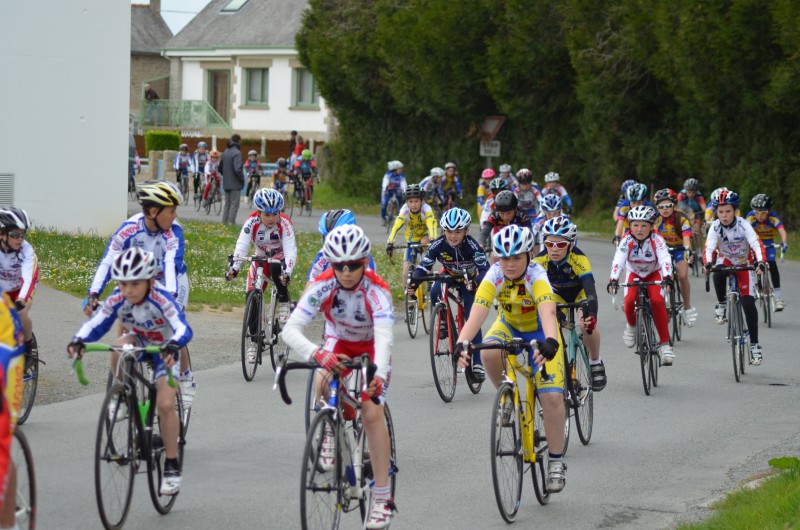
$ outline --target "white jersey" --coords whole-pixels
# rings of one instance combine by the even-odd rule
[[[271,228],[266,227],[261,221],[257,210],[245,220],[235,247],[233,268],[238,271],[241,264],[249,255],[251,244],[255,245],[255,256],[279,259],[284,259],[286,273],[290,275],[297,261],[297,248],[292,223],[286,215],[281,214],[278,223]]]
[[[752,225],[742,218],[737,216],[733,224],[729,227],[724,227],[719,219],[715,220],[709,229],[705,251],[705,262],[710,264],[714,250],[719,250],[716,264],[720,264],[726,259],[735,266],[746,265],[751,248],[755,253],[757,261],[767,261],[761,249],[761,243]]]
[[[7,292],[20,291],[16,300],[28,302],[32,296],[39,279],[38,262],[33,247],[24,239],[19,251],[4,252],[0,249],[0,289]]]
[[[483,227],[484,223],[487,222],[491,214],[495,211],[494,202],[494,195],[485,200],[484,204],[482,208],[479,226]]]
[[[611,281],[619,279],[626,264],[629,271],[642,278],[660,270],[662,279],[671,277],[672,273],[671,256],[665,240],[660,234],[653,232],[645,240],[641,241],[636,240],[631,233],[626,234],[622,239],[616,251],[612,265],[610,276]]]

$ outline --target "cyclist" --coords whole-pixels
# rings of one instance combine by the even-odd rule
[[[516,195],[507,189],[498,193],[495,199],[494,204],[495,211],[489,216],[487,220],[482,226],[480,234],[480,241],[484,243],[484,249],[488,244],[490,235],[496,233],[500,228],[510,225],[518,225],[532,231],[531,219],[526,213],[518,208],[518,200]],[[492,260],[497,260],[493,254]]]
[[[622,203],[618,209],[617,222],[614,239],[612,241],[615,246],[619,243],[623,235],[629,231],[630,226],[630,222],[628,218],[628,214],[631,209],[643,205],[648,206],[652,206],[647,199],[647,186],[641,183],[637,183],[628,187],[627,192],[627,201]]]
[[[620,207],[626,204],[627,198],[627,191],[629,187],[638,183],[634,180],[630,179],[624,181],[621,186],[621,193],[616,203],[613,215],[613,220],[616,227],[617,221]]]
[[[618,246],[612,264],[609,283],[606,290],[611,294],[616,294],[620,278],[626,266],[628,270],[627,284],[638,280],[646,282],[659,282],[670,289],[672,282],[672,266],[670,256],[666,242],[662,236],[653,230],[658,214],[652,206],[640,205],[632,208],[628,213],[631,226]],[[652,285],[647,287],[649,291],[654,322],[659,337],[661,362],[666,366],[672,365],[675,357],[669,342],[668,323],[665,303],[660,285]],[[627,348],[634,348],[636,339],[635,317],[635,305],[638,294],[638,287],[628,287],[625,292],[624,310],[627,321],[622,340]]]
[[[485,225],[490,215],[495,212],[495,208],[494,204],[496,195],[502,191],[508,189],[506,181],[500,178],[495,178],[489,182],[490,195],[486,199],[483,207],[481,211],[480,221],[479,223],[481,228]]]
[[[207,142],[199,142],[198,147],[192,156],[192,167],[191,167],[193,175],[193,194],[196,195],[199,193],[200,181],[200,175],[205,175],[205,168],[210,156],[207,150]]]
[[[323,244],[328,233],[336,227],[356,224],[356,220],[354,215],[349,209],[332,209],[322,214],[319,223],[318,230],[323,238]],[[321,249],[317,254],[312,263],[308,274],[306,288],[318,277],[329,268],[329,263]],[[367,265],[369,270],[376,270],[375,261],[370,253],[369,260]]]
[[[272,278],[277,289],[278,301],[277,314],[280,324],[286,323],[290,312],[290,298],[288,287],[293,269],[297,261],[297,247],[292,221],[282,212],[284,205],[283,196],[276,189],[261,188],[254,193],[253,204],[257,209],[246,218],[235,246],[233,262],[226,274],[226,279],[230,281],[238,275],[242,263],[248,256],[252,244],[255,246],[255,256],[283,260],[283,267],[278,263],[251,264],[247,277],[246,293],[254,289],[258,267],[262,268],[267,277]],[[252,351],[248,351],[248,361],[255,362],[256,357],[256,344],[250,344]],[[266,281],[263,288],[267,287]]]
[[[673,260],[685,305],[686,326],[691,327],[695,324],[697,317],[697,309],[691,305],[691,294],[688,273],[689,266],[697,257],[692,254],[691,249],[692,226],[686,216],[680,211],[675,209],[677,195],[669,187],[656,192],[653,199],[659,216],[655,226],[656,230],[665,240]]]
[[[565,483],[566,466],[563,460],[565,407],[564,398],[564,356],[560,343],[554,295],[545,271],[539,264],[532,262],[529,255],[535,245],[531,231],[515,225],[502,227],[492,238],[494,255],[501,259],[489,268],[478,289],[470,316],[460,333],[453,355],[460,356],[459,365],[466,366],[468,359],[463,343],[476,335],[487,316],[495,298],[499,303],[499,315],[483,338],[484,342],[502,342],[518,337],[527,342],[536,339],[542,342],[541,347],[531,356],[530,365],[546,366],[547,380],[539,370],[535,377],[544,416],[544,426],[549,447],[548,490],[553,493],[563,490]],[[499,385],[504,365],[500,350],[482,350],[482,360],[487,374],[495,387]]]
[[[156,280],[159,269],[158,258],[152,253],[137,247],[131,247],[115,257],[111,270],[111,277],[118,282],[118,286],[106,299],[97,313],[80,327],[67,348],[70,358],[83,356],[84,343],[97,341],[109,331],[115,320],[119,319],[126,332],[113,343],[116,347],[128,344],[138,347],[161,345],[163,353],[169,354],[163,359],[159,356],[155,358],[154,372],[156,377],[159,422],[166,455],[165,467],[159,491],[163,495],[177,495],[180,489],[181,471],[178,459],[178,443],[179,419],[175,407],[176,391],[167,384],[167,370],[172,370],[193,334],[178,303],[169,291],[163,288]],[[125,411],[116,409],[116,405],[112,403],[108,412],[111,418]],[[111,362],[112,372],[117,365],[119,352],[111,352]],[[116,373],[117,377],[121,379],[122,374]],[[121,410],[126,405],[119,404]]]
[[[780,278],[776,258],[775,242],[776,236],[780,235],[782,241],[781,248],[783,252],[788,252],[788,237],[784,226],[779,216],[772,210],[773,200],[765,194],[756,194],[750,202],[751,210],[746,217],[746,221],[751,224],[757,234],[764,244],[766,251],[766,257],[772,282],[774,295],[775,311],[782,311],[785,305],[781,295]]]
[[[26,353],[30,355],[33,349],[32,330],[32,321],[29,314],[39,279],[38,259],[32,246],[26,240],[27,232],[31,227],[31,222],[25,210],[11,207],[0,208],[0,290],[5,291],[15,305],[16,310],[24,330],[24,344]]]
[[[763,245],[752,225],[736,214],[739,204],[739,196],[735,191],[723,190],[712,204],[718,218],[712,224],[707,237],[704,259],[707,274],[713,266],[743,266],[754,260],[758,274],[762,274],[766,268],[766,257]],[[761,365],[763,353],[758,334],[758,315],[753,292],[754,274],[750,271],[740,271],[736,273],[741,302],[750,335],[751,353],[751,365]],[[725,298],[727,273],[718,272],[713,274],[713,281],[718,303],[715,309],[716,322],[721,325],[727,322]],[[714,264],[712,256],[713,250],[717,250],[717,256]]]
[[[393,255],[394,241],[401,228],[405,225],[405,241],[426,245],[438,236],[437,223],[431,207],[422,201],[423,193],[418,183],[407,186],[403,195],[406,202],[400,210],[392,228],[387,242],[386,251],[389,256]],[[406,279],[409,265],[412,258],[412,249],[408,248],[405,253],[402,278]]]
[[[453,278],[447,281],[445,287],[438,281],[431,286],[431,300],[439,300],[442,288],[457,287],[465,312],[465,318],[469,318],[475,295],[475,290],[482,280],[489,267],[483,249],[474,238],[468,235],[471,217],[468,212],[455,206],[443,214],[440,223],[443,234],[431,243],[420,263],[413,272],[411,281],[408,286],[408,294],[412,299],[419,284],[415,279],[431,274],[437,260],[442,266],[441,273],[450,274]],[[480,352],[473,352],[472,369],[475,379],[481,382],[485,380],[485,372],[480,359]],[[438,331],[440,339],[447,339],[447,324],[442,322],[443,326]],[[478,343],[482,342],[481,332],[479,328],[477,335],[470,339]],[[467,272],[469,285],[464,282],[463,272]]]
[[[535,243],[540,245],[539,251],[544,250],[542,234],[542,230],[545,222],[549,220],[563,215],[568,217],[562,210],[562,202],[560,197],[556,193],[542,196],[540,204],[541,211],[539,216],[532,222],[532,230],[534,235]]]
[[[538,209],[541,199],[541,192],[537,183],[533,182],[532,172],[528,169],[524,168],[517,171],[517,178],[518,186],[514,192],[518,198],[519,206],[532,220],[538,216]]]
[[[250,197],[250,192],[261,187],[261,165],[258,159],[258,153],[254,150],[250,150],[248,153],[248,157],[243,166],[243,171],[246,176],[247,174],[247,181],[246,196]]]
[[[431,169],[430,175],[424,178],[419,184],[423,191],[424,195],[424,199],[426,203],[432,206],[435,200],[437,204],[441,207],[444,205],[444,199],[441,188],[441,183],[445,173],[443,169],[438,167],[435,167]]]
[[[476,195],[477,199],[477,210],[478,218],[480,219],[485,202],[487,198],[491,193],[489,187],[489,183],[497,176],[494,170],[490,168],[486,168],[482,172]]]
[[[289,181],[291,177],[288,168],[288,161],[284,158],[279,158],[277,161],[277,167],[272,174],[271,187],[285,194],[286,185]]]
[[[564,210],[567,215],[571,214],[572,207],[572,203],[571,199],[563,185],[560,184],[560,175],[555,172],[549,172],[544,176],[545,186],[541,191],[542,195],[557,194],[561,199],[564,206]]]
[[[212,185],[212,180],[216,185],[217,190],[219,190],[221,183],[219,171],[220,153],[216,150],[212,150],[209,155],[209,159],[205,167],[205,186],[202,199],[203,206],[205,206],[209,199],[209,195]]]
[[[502,179],[506,182],[506,188],[513,192],[516,190],[518,184],[512,172],[512,166],[508,164],[502,164],[499,168],[499,173],[498,177]]]
[[[365,526],[371,529],[387,528],[396,509],[389,484],[390,440],[383,409],[390,381],[394,318],[391,293],[385,281],[373,271],[364,269],[370,250],[370,243],[361,228],[354,225],[338,226],[329,232],[323,246],[323,254],[332,267],[319,276],[302,296],[281,335],[287,345],[305,359],[313,358],[324,371],[341,372],[343,368],[338,359],[354,358],[368,352],[377,369],[363,400],[361,418],[366,432],[375,480],[374,502]],[[303,331],[318,313],[323,313],[325,320],[325,343],[320,347],[305,337]],[[334,469],[334,444],[328,440],[333,433],[326,433],[320,456],[320,465],[327,470]]]
[[[592,387],[594,391],[601,391],[607,384],[606,371],[600,355],[600,334],[597,328],[598,301],[595,283],[588,257],[576,246],[577,228],[567,216],[558,216],[545,222],[542,232],[545,250],[539,253],[534,259],[547,273],[557,303],[571,303],[586,302],[586,311],[578,309],[578,323],[583,331],[583,340],[589,353],[592,379]]]
[[[180,144],[180,150],[174,159],[174,163],[173,165],[176,172],[176,181],[180,187],[182,177],[188,178],[188,172],[193,166],[193,161],[191,156],[189,153],[189,149],[187,144]]]
[[[381,196],[381,217],[387,223],[392,221],[387,218],[387,207],[391,196],[394,195],[397,200],[398,204],[402,204],[402,195],[407,186],[403,163],[398,160],[394,160],[387,163],[387,171],[383,177]]]
[[[307,189],[307,195],[309,203],[313,194],[314,180],[319,178],[315,161],[309,149],[303,149],[301,154],[295,162],[293,168],[293,178],[295,182],[300,181],[304,183]]]
[[[684,181],[682,190],[677,195],[676,202],[678,210],[682,211],[691,222],[700,221],[707,206],[703,195],[699,188],[700,182],[695,178],[689,178]]]
[[[444,169],[445,173],[441,187],[443,195],[453,205],[455,204],[455,199],[462,199],[462,188],[459,177],[458,178],[456,164],[452,162],[447,162]]]
[[[707,207],[704,212],[704,218],[706,225],[710,225],[717,218],[716,214],[716,210],[715,201],[718,199],[719,195],[722,191],[728,191],[728,187],[720,187],[712,191],[709,198],[710,200]],[[737,206],[737,216],[739,211]]]

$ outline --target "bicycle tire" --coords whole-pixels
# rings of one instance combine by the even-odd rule
[[[693,232],[692,239],[694,257],[692,265],[692,269],[694,276],[699,277],[701,273],[700,258],[703,251],[703,247],[700,235]]]
[[[575,368],[574,371],[575,376],[571,383],[573,395],[573,403],[575,423],[579,438],[583,445],[587,445],[591,439],[593,428],[593,396],[591,368],[585,347],[582,343],[578,343],[576,347],[576,353],[574,363]]]
[[[660,354],[657,347],[656,334],[654,327],[654,319],[652,314],[648,309],[648,314],[650,323],[648,340],[651,347],[650,352],[651,357],[650,362],[649,369],[651,385],[654,388],[658,386],[658,371],[660,364]]]
[[[316,412],[315,395],[316,391],[314,383],[317,370],[310,370],[307,378],[305,400],[304,427],[306,434],[308,431],[312,417]]]
[[[202,204],[202,194],[197,193],[193,195],[193,199],[195,208],[196,211],[200,211]]]
[[[263,336],[261,311],[263,310],[262,293],[257,289],[253,289],[247,295],[243,320],[241,350],[241,360],[244,379],[248,382],[252,381],[254,377],[260,362],[259,358],[262,347],[261,337]],[[257,349],[256,362],[250,363],[247,359],[247,349],[251,344],[255,344]],[[254,319],[257,321],[254,332],[248,324]]]
[[[465,380],[470,391],[474,395],[479,393],[482,387],[482,382],[475,380],[472,370],[472,360],[470,363],[464,370]]]
[[[362,523],[365,527],[366,523],[366,519],[369,514],[367,508],[370,504],[371,500],[369,483],[374,479],[373,469],[369,457],[369,449],[367,444],[366,436],[362,436],[361,440],[362,446],[362,470],[360,488],[368,494],[359,499],[359,507]],[[390,443],[390,459],[389,482],[391,498],[395,499],[396,488],[397,464],[395,432],[390,412],[387,404],[383,404],[384,420],[387,427]]]
[[[645,394],[649,396],[651,391],[649,375],[651,356],[650,351],[651,347],[648,343],[648,333],[645,326],[647,325],[644,308],[638,308],[636,316],[636,350],[640,358],[641,373]]]
[[[771,316],[774,306],[774,294],[771,283],[771,279],[769,275],[769,272],[765,271],[762,275],[764,277],[765,295],[765,320],[769,328],[771,328],[772,321]]]
[[[667,303],[667,321],[668,341],[670,346],[673,346],[675,341],[676,314],[677,310],[676,305],[674,284],[673,287],[670,291],[666,301]]]
[[[172,509],[179,494],[171,495],[161,495],[160,490],[161,481],[165,469],[166,451],[160,431],[160,423],[155,418],[158,411],[155,411],[152,428],[149,432],[147,463],[148,482],[151,500],[157,512],[163,515],[168,513]],[[175,407],[178,417],[178,436],[177,455],[180,469],[183,469],[184,459],[185,432],[182,397],[179,388],[175,396]],[[158,433],[155,426],[159,426]]]
[[[412,339],[416,337],[419,325],[418,300],[410,300],[408,296],[404,294],[405,302],[405,316],[407,327],[409,334]],[[408,274],[408,280],[411,276],[410,270]],[[409,285],[407,281],[405,285]]]
[[[429,293],[430,285],[429,283],[419,287],[417,291],[419,314],[418,319],[422,321],[423,327],[426,334],[430,333],[428,320],[426,317],[426,310],[431,313],[431,302]],[[422,300],[422,305],[419,304],[420,296]]]
[[[131,397],[123,384],[117,382],[108,392],[102,404],[96,437],[95,456],[95,490],[99,513],[102,524],[108,530],[121,529],[128,515],[132,498],[134,480],[139,464],[139,456],[137,452],[137,429],[134,423],[134,415],[137,408],[131,401]],[[119,476],[118,487],[112,487],[110,493],[104,493],[103,489],[115,476]],[[116,403],[117,413],[113,419],[109,417],[108,411],[110,403]],[[104,477],[105,473],[111,476],[107,481]],[[121,494],[117,500],[117,494]]]
[[[214,199],[214,195],[215,191],[214,186],[213,184],[212,187],[209,191],[208,198],[206,201],[204,208],[206,213],[206,215],[210,215],[212,203]]]
[[[21,429],[15,429],[13,434],[14,438],[11,448],[11,459],[14,463],[16,468],[16,502],[15,519],[19,529],[33,530],[36,526],[37,502],[35,468],[32,451],[26,437]]]
[[[213,207],[215,215],[220,215],[222,210],[222,201],[223,201],[222,197],[221,192],[218,187],[215,193],[213,204]]]
[[[534,491],[536,497],[539,504],[544,505],[548,503],[550,495],[547,485],[547,466],[549,459],[548,445],[544,428],[543,411],[538,396],[538,392],[535,391],[533,397],[534,403],[533,412],[534,443],[535,461],[531,465],[531,472]]]
[[[399,209],[397,200],[393,195],[389,201],[387,209],[386,225],[386,229],[387,233],[390,233],[392,228],[394,225],[394,221],[399,213]]]
[[[192,406],[187,408],[183,407],[182,410],[182,421],[184,425],[184,438],[188,432],[191,415]],[[188,369],[191,373],[192,369],[191,356],[190,357],[188,346],[186,346],[186,355],[188,362]],[[179,388],[182,393],[182,389],[179,382]]]
[[[520,430],[519,415],[514,404],[514,389],[510,383],[502,383],[497,390],[493,408],[490,441],[492,480],[497,506],[504,521],[508,523],[514,522],[520,507],[523,479],[523,460]],[[507,425],[503,425],[503,409],[506,403],[510,403],[513,411],[508,420]],[[509,443],[503,444],[504,438]]]
[[[450,333],[445,339],[439,339],[439,322],[443,319],[448,319],[448,312],[444,304],[440,302],[432,309],[430,331],[430,355],[434,381],[436,389],[441,399],[448,404],[454,397],[457,379],[457,374],[452,354],[454,347]]]
[[[739,352],[739,363],[740,375],[744,375],[746,371],[745,361],[749,362],[751,357],[749,343],[749,332],[746,327],[746,322],[741,304],[738,304],[739,310],[739,314],[738,319],[741,324],[742,333],[742,337],[740,341]]]
[[[342,479],[343,475],[341,468],[341,448],[338,442],[338,426],[333,417],[333,410],[323,408],[314,417],[308,431],[304,448],[301,472],[300,489],[300,512],[301,526],[303,530],[323,528],[337,528],[341,517]],[[332,440],[334,447],[335,462],[330,470],[325,469],[317,460],[321,451],[326,427],[333,433]],[[310,500],[314,508],[319,505],[320,509],[313,509],[306,507]],[[321,474],[322,478],[318,479]]]
[[[685,306],[679,281],[676,281],[673,289],[675,293],[675,304],[674,308],[675,312],[674,319],[674,330],[675,336],[673,342],[678,342],[682,340],[682,328],[684,324],[683,318]]]
[[[729,299],[727,310],[727,314],[729,322],[729,333],[733,363],[734,374],[736,382],[740,382],[741,367],[739,349],[740,345],[739,338],[741,335],[741,328],[738,320],[739,314],[737,310],[738,304]]]
[[[18,425],[23,425],[29,416],[34,405],[38,385],[39,365],[38,344],[36,340],[35,334],[32,333],[32,343],[30,356],[27,352],[24,356],[23,384],[22,399],[20,405],[17,422]]]
[[[274,339],[271,339],[269,345],[270,355],[270,359],[273,370],[275,372],[280,358],[289,356],[289,348],[284,342],[281,333],[281,329],[276,318],[273,324],[273,329],[277,330]]]

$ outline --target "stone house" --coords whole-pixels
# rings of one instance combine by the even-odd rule
[[[161,98],[168,98],[169,84],[170,64],[168,60],[161,56],[161,50],[173,35],[161,15],[161,0],[150,0],[150,5],[131,4],[130,101],[130,111],[134,113],[138,112],[143,95],[144,84],[149,81],[151,86]]]

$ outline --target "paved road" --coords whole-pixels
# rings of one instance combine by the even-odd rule
[[[643,394],[637,359],[622,344],[623,314],[613,311],[608,296],[601,296],[601,329],[610,385],[595,400],[595,429],[591,445],[582,448],[574,436],[568,453],[568,486],[545,507],[536,504],[528,475],[517,525],[525,528],[546,519],[548,526],[567,528],[663,528],[705,512],[700,507],[746,476],[765,468],[768,456],[797,451],[800,420],[800,362],[795,345],[800,337],[793,323],[800,301],[793,286],[800,284],[800,267],[795,264],[782,265],[788,310],[775,316],[774,329],[762,332],[765,358],[764,366],[749,369],[742,383],[735,383],[723,327],[713,324],[710,296],[704,293],[700,279],[692,280],[701,314],[697,327],[688,330],[676,350],[676,365],[660,372],[660,385],[649,398]],[[253,383],[244,383],[238,361],[239,314],[191,313],[188,318],[197,333],[192,348],[200,386],[193,413],[182,493],[172,513],[162,518],[150,506],[145,478],[137,478],[133,509],[126,528],[298,527],[299,474],[303,437],[302,405],[285,406],[271,388],[270,369],[261,370]],[[460,383],[453,403],[441,403],[432,384],[426,334],[411,341],[400,318],[395,328],[394,372],[389,396],[397,433],[399,475],[397,500],[400,512],[392,528],[507,528],[498,515],[490,479],[489,424],[493,394],[488,385],[475,397]],[[75,529],[100,527],[94,498],[93,463],[95,432],[101,399],[103,358],[89,364],[94,385],[78,398],[36,407],[24,428],[35,453],[40,496],[39,517],[41,528]],[[42,371],[53,385],[71,384],[62,348],[81,318],[76,298],[43,287],[37,298],[35,313],[40,344],[48,364]],[[598,283],[604,285],[612,247],[607,243],[584,241],[583,246],[598,270]],[[304,376],[293,372],[289,389],[296,400],[302,400]],[[358,528],[355,516],[345,516],[342,528]]]

